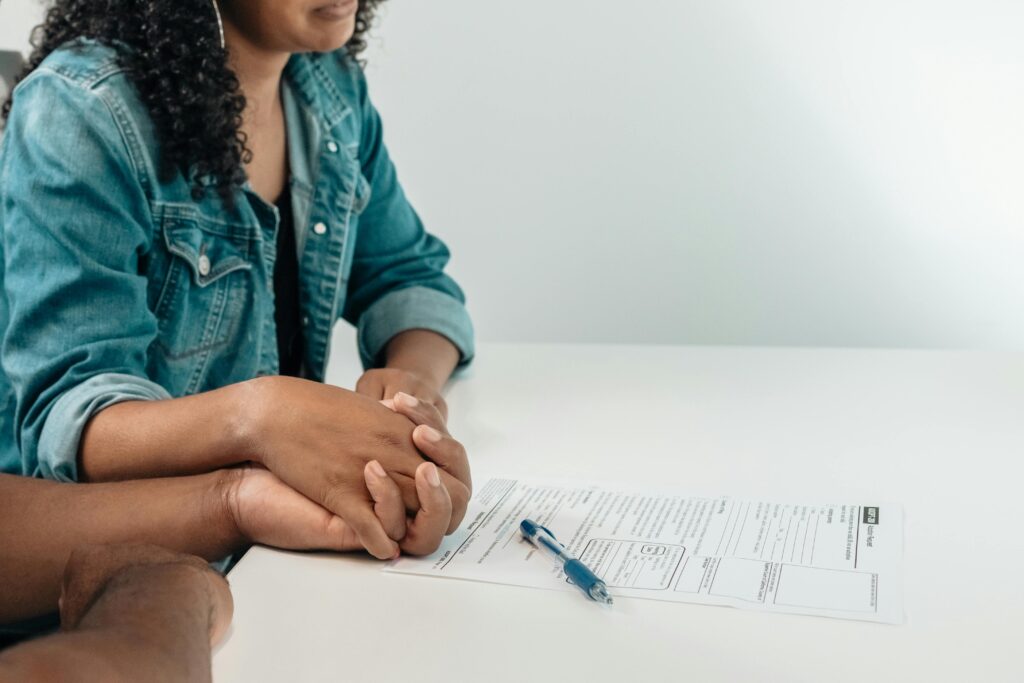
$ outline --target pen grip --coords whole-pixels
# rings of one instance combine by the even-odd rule
[[[589,591],[592,586],[600,580],[587,566],[577,559],[573,559],[565,563],[563,570],[570,581],[585,591]]]

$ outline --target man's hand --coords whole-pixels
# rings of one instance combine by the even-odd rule
[[[252,465],[226,471],[221,496],[240,534],[249,541],[284,549],[349,551],[364,549],[355,530],[342,519],[290,488],[271,472],[258,466]],[[390,538],[398,543],[403,551],[410,554],[428,554],[437,548],[451,520],[452,506],[450,497],[441,482],[434,464],[426,461],[417,468],[414,477],[421,507],[415,516],[407,520],[405,506],[398,486],[375,459],[364,467],[364,480],[374,502],[374,512]]]
[[[66,563],[61,603],[62,633],[30,641],[0,653],[0,679],[24,681],[72,681],[114,683],[133,681],[185,681],[201,683],[211,680],[211,646],[222,638],[232,618],[233,603],[226,581],[197,557],[179,554],[154,546],[126,545],[96,545],[77,548]]]
[[[373,511],[376,504],[366,484],[364,470],[371,461],[377,461],[399,488],[406,511],[414,516],[423,507],[416,472],[425,461],[414,442],[412,422],[364,396],[335,387],[289,377],[262,377],[247,383],[250,393],[241,405],[247,421],[245,442],[253,460],[259,462],[286,484],[344,521],[358,536],[360,545],[380,559],[393,558],[400,548]],[[439,469],[439,477],[451,500],[451,524],[457,525],[464,515],[469,496],[469,466],[464,453],[448,449],[431,457]]]
[[[74,550],[66,564],[59,606],[63,631],[74,631],[91,612],[96,617],[105,597],[115,601],[114,594],[129,596],[140,590],[153,594],[160,585],[179,587],[188,584],[201,598],[202,605],[192,605],[209,617],[207,627],[210,644],[216,644],[226,631],[233,613],[233,603],[226,580],[210,568],[204,560],[195,556],[176,553],[154,545],[91,545]]]
[[[411,371],[395,368],[378,368],[366,371],[356,383],[356,392],[375,400],[389,400],[399,393],[405,393],[434,406],[440,415],[442,422],[446,422],[448,417],[448,406],[437,388],[428,380]]]

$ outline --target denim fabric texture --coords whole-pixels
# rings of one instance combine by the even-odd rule
[[[72,481],[77,479],[77,455],[83,427],[96,412],[121,401],[165,399],[198,393],[278,371],[272,282],[278,210],[245,187],[229,209],[212,188],[202,200],[192,199],[190,180],[181,174],[166,182],[158,177],[159,145],[149,116],[111,47],[81,39],[56,51],[15,89],[12,111],[0,150],[0,275],[4,295],[0,301],[0,405],[0,471]],[[307,378],[323,381],[333,325],[341,317],[357,327],[358,347],[364,367],[378,365],[388,340],[406,329],[431,329],[452,340],[466,365],[473,355],[473,332],[461,289],[444,271],[450,251],[426,230],[404,194],[384,144],[380,119],[368,97],[364,73],[343,53],[295,55],[288,64],[282,88],[288,130],[291,193],[298,249]]]

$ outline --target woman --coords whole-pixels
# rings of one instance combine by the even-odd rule
[[[465,450],[444,430],[445,406],[438,392],[454,369],[472,359],[472,331],[460,288],[442,271],[450,255],[442,243],[425,232],[397,180],[357,61],[377,1],[367,0],[131,0],[114,13],[97,0],[58,0],[51,9],[26,72],[3,111],[7,126],[0,156],[0,230],[3,254],[2,347],[0,469],[57,479],[97,481],[196,474],[253,461],[349,524],[368,551],[383,559],[397,554],[405,520],[379,519],[363,477],[368,462],[378,460],[411,514],[420,508],[415,475],[426,451],[438,466],[427,479],[452,497],[449,532],[460,523],[471,489]],[[354,393],[322,384],[331,329],[339,316],[356,325],[365,373]],[[417,551],[431,551],[440,539],[420,539]]]

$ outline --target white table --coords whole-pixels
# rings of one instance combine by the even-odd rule
[[[1024,680],[1020,650],[1024,633],[1024,542],[1020,537],[1024,433],[1024,354],[851,350],[522,345],[483,345],[473,370],[450,387],[451,429],[467,445],[478,483],[488,475],[551,476],[672,485],[697,493],[896,501],[906,505],[906,624],[895,626],[621,598],[608,616],[598,616],[578,594],[381,573],[379,564],[362,557],[252,550],[230,575],[236,605],[232,632],[213,660],[216,681],[591,681],[686,680],[759,681]],[[343,363],[332,369],[331,381],[350,385],[356,370]]]

